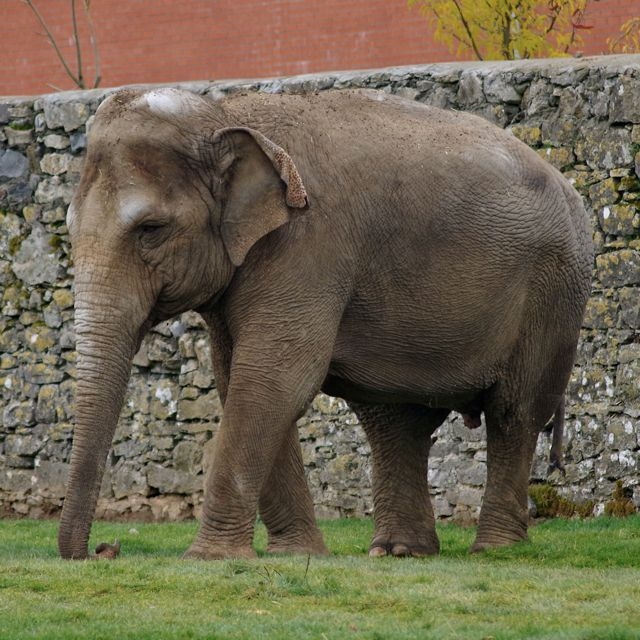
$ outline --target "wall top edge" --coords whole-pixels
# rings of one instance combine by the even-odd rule
[[[156,87],[169,86],[186,89],[198,93],[204,93],[229,90],[231,88],[245,88],[282,85],[297,85],[322,79],[338,79],[346,81],[357,78],[368,78],[375,75],[387,75],[392,78],[410,75],[419,75],[437,78],[465,73],[477,73],[481,75],[488,75],[512,72],[538,73],[544,76],[553,76],[565,72],[569,73],[583,70],[604,72],[610,74],[622,74],[628,72],[637,72],[640,76],[640,54],[585,56],[581,58],[546,58],[522,60],[494,61],[461,61],[398,66],[368,69],[323,71],[309,74],[263,78],[245,78],[204,81],[183,81],[148,84],[137,84],[125,85],[129,88],[151,89]],[[19,104],[49,102],[62,103],[82,101],[91,102],[99,102],[106,96],[126,86],[83,90],[70,90],[30,96],[0,96],[0,103],[12,106]]]

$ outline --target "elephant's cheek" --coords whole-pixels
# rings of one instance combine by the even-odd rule
[[[165,281],[155,306],[155,313],[163,319],[169,318],[189,310],[199,310],[205,308],[211,308],[220,298],[226,289],[233,276],[235,270],[223,249],[222,244],[209,243],[202,246],[190,247],[186,255],[190,258],[186,263],[183,256],[175,259],[171,275],[165,273]]]

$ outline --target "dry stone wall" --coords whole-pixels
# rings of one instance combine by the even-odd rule
[[[252,82],[188,84],[186,88],[215,97],[237,91],[307,92],[354,87],[377,88],[437,106],[472,111],[510,130],[566,175],[583,196],[591,214],[596,252],[592,296],[588,304],[576,365],[568,390],[566,441],[567,475],[553,474],[549,480],[572,498],[595,498],[600,508],[619,478],[640,503],[640,55],[586,59],[483,64],[451,64],[320,75]],[[0,98],[0,309],[0,514],[41,517],[57,513],[62,503],[72,437],[75,366],[72,283],[73,272],[64,214],[79,176],[90,118],[108,90],[54,94],[38,98]],[[208,339],[199,316],[190,312],[151,331],[136,357],[128,393],[108,463],[98,511],[101,517],[158,520],[192,517],[199,512],[207,450],[219,424],[221,409],[210,364]],[[369,450],[357,421],[343,401],[320,395],[300,424],[304,460],[319,516],[329,517],[367,514],[371,509]],[[483,428],[470,431],[454,414],[438,432],[428,473],[438,516],[472,521],[478,514],[486,472],[486,448]],[[546,478],[549,437],[541,435],[532,477],[539,481]]]

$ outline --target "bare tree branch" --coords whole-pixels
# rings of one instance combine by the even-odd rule
[[[561,9],[560,5],[554,2],[549,2],[549,9],[551,13],[549,25],[545,31],[545,35],[547,35],[554,29],[555,25],[560,13]]]
[[[78,88],[82,89],[86,88],[84,77],[82,51],[77,17],[76,0],[70,0],[72,25],[77,67],[77,73],[74,74],[59,47],[44,18],[32,0],[19,0],[24,4],[29,7],[43,29],[45,37],[53,48],[66,73]],[[101,81],[100,68],[100,61],[95,28],[90,11],[90,0],[83,0],[83,5],[89,30],[95,68],[93,88],[97,87]]]
[[[82,55],[78,31],[75,0],[70,0],[73,30],[73,37],[75,45],[77,66],[77,81],[82,89],[86,88],[84,83],[82,61]]]
[[[454,32],[447,29],[447,33],[456,41],[462,45],[467,48],[472,48],[472,44],[470,41],[466,40],[460,35]],[[439,13],[434,7],[430,7],[430,9],[433,13],[437,20],[441,21],[441,17]]]
[[[452,0],[457,10],[464,29],[468,36],[472,47],[474,52],[479,60],[482,61],[483,57],[477,46],[469,25],[463,13],[458,0]]]
[[[85,88],[79,84],[79,80],[73,73],[68,65],[43,17],[37,8],[33,3],[32,0],[20,0],[31,9],[41,26],[44,30],[46,37],[53,48],[67,75],[72,79],[75,84],[81,88]]]
[[[101,80],[101,66],[95,27],[91,13],[90,6],[90,0],[84,0],[84,7],[86,19],[89,27],[90,39],[94,62],[94,79],[93,88],[97,88]]]
[[[502,21],[502,33],[501,42],[502,54],[504,59],[508,59],[512,56],[510,54],[511,32],[511,14],[509,8],[501,15]]]

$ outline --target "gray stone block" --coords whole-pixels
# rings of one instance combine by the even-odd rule
[[[612,92],[611,107],[609,121],[611,124],[632,123],[640,123],[640,74],[633,75],[625,75],[619,78],[614,85]]]
[[[0,148],[0,178],[19,178],[24,176],[27,174],[29,167],[29,162],[26,156],[19,152],[11,149],[4,149]]]

